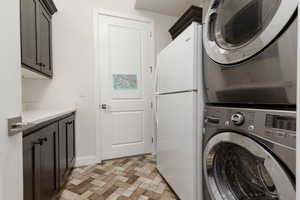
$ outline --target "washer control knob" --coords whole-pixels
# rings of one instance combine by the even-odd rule
[[[244,115],[241,113],[236,113],[232,115],[231,120],[233,123],[233,124],[238,126],[243,124],[245,120]]]

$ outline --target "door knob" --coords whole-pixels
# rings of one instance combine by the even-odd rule
[[[101,109],[106,110],[108,109],[108,105],[106,104],[101,104]]]

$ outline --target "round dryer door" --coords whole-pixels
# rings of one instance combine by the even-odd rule
[[[226,132],[217,135],[210,139],[204,151],[204,175],[207,187],[212,200],[291,200],[296,199],[295,185],[286,171],[276,159],[263,147],[252,139],[236,133]]]
[[[222,64],[232,64],[240,62],[253,56],[259,52],[271,42],[284,28],[294,13],[297,7],[297,0],[212,0],[206,19],[206,22],[204,26],[204,44],[207,54],[216,62]]]

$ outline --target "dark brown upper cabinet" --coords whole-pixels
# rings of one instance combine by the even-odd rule
[[[21,0],[21,42],[22,66],[25,68],[51,78],[53,74],[52,59],[52,25],[51,20],[52,16],[57,10],[52,0]]]

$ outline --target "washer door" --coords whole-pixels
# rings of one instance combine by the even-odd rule
[[[260,145],[250,138],[234,133],[226,132],[217,135],[210,139],[204,151],[204,174],[208,190],[212,199],[215,200],[295,200],[296,196],[295,185],[290,178],[288,174],[276,159]]]
[[[204,27],[204,44],[207,54],[216,62],[222,64],[232,64],[240,62],[253,56],[259,52],[271,42],[283,29],[294,13],[297,7],[297,0],[212,0],[212,2],[209,9]]]

